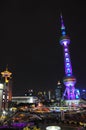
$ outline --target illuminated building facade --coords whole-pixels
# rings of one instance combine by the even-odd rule
[[[3,83],[4,87],[3,92],[3,101],[2,102],[4,111],[6,109],[8,109],[8,102],[12,100],[12,83],[10,79],[11,79],[11,75],[13,74],[9,71],[8,72],[8,68],[6,68],[6,70],[2,72],[1,73],[2,76],[4,80]]]
[[[71,62],[69,50],[68,46],[70,43],[70,39],[66,34],[65,28],[62,16],[61,14],[61,33],[62,35],[60,39],[60,43],[63,47],[64,53],[64,60],[65,72],[65,76],[63,80],[63,82],[65,86],[66,87],[64,92],[63,97],[64,98],[68,100],[75,100],[76,99],[75,88],[76,79],[73,75]]]
[[[38,98],[35,96],[14,96],[16,97],[12,97],[12,102],[16,102],[17,104],[22,103],[37,103],[38,102]]]
[[[2,106],[3,98],[3,91],[4,87],[2,83],[0,83],[0,112],[2,110]]]

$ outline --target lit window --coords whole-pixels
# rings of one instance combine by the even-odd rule
[[[65,56],[68,57],[68,53],[65,53]]]
[[[69,62],[69,58],[66,58],[66,62]]]
[[[68,63],[67,62],[66,67],[70,67],[70,64]]]
[[[72,72],[71,71],[68,67],[67,72],[68,73]]]
[[[5,95],[3,95],[3,99],[5,99]]]
[[[68,50],[67,48],[64,49],[66,53]]]

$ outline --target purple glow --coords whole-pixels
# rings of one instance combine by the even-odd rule
[[[61,27],[63,37],[65,34],[66,36],[65,28],[63,20],[62,15],[60,15],[61,19]]]
[[[70,61],[69,58],[66,58],[66,62],[69,62]]]
[[[66,28],[64,26],[62,22],[62,27],[61,28],[62,30]]]
[[[67,41],[64,41],[64,46],[67,46]]]
[[[70,67],[70,64],[68,63],[67,62],[66,67]]]
[[[63,50],[66,52],[69,50],[66,48]]]
[[[69,38],[66,34],[64,23],[62,16],[61,14],[61,28],[62,34],[60,42],[61,45],[63,45],[64,51],[64,57],[65,71],[65,77],[63,81],[66,88],[64,94],[62,95],[66,95],[67,99],[70,100],[75,99],[75,86],[74,88],[76,81],[76,80],[72,75],[72,67],[71,63],[70,56],[68,48],[68,44],[70,43],[70,39]]]
[[[68,57],[68,53],[65,53],[65,56]]]

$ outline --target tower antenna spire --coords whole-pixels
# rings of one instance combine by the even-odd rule
[[[61,32],[62,36],[65,36],[66,34],[65,27],[63,19],[62,13],[60,13],[61,25]]]
[[[8,63],[6,66],[6,71],[8,71]]]

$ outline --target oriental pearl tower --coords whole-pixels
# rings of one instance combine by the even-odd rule
[[[65,86],[65,90],[63,96],[64,99],[71,100],[75,100],[76,99],[75,90],[76,78],[73,76],[72,67],[70,56],[69,49],[68,47],[70,43],[70,39],[66,34],[64,23],[62,16],[62,14],[60,15],[61,17],[61,34],[60,43],[63,47],[64,57],[64,63],[65,75],[63,79],[63,82]]]

